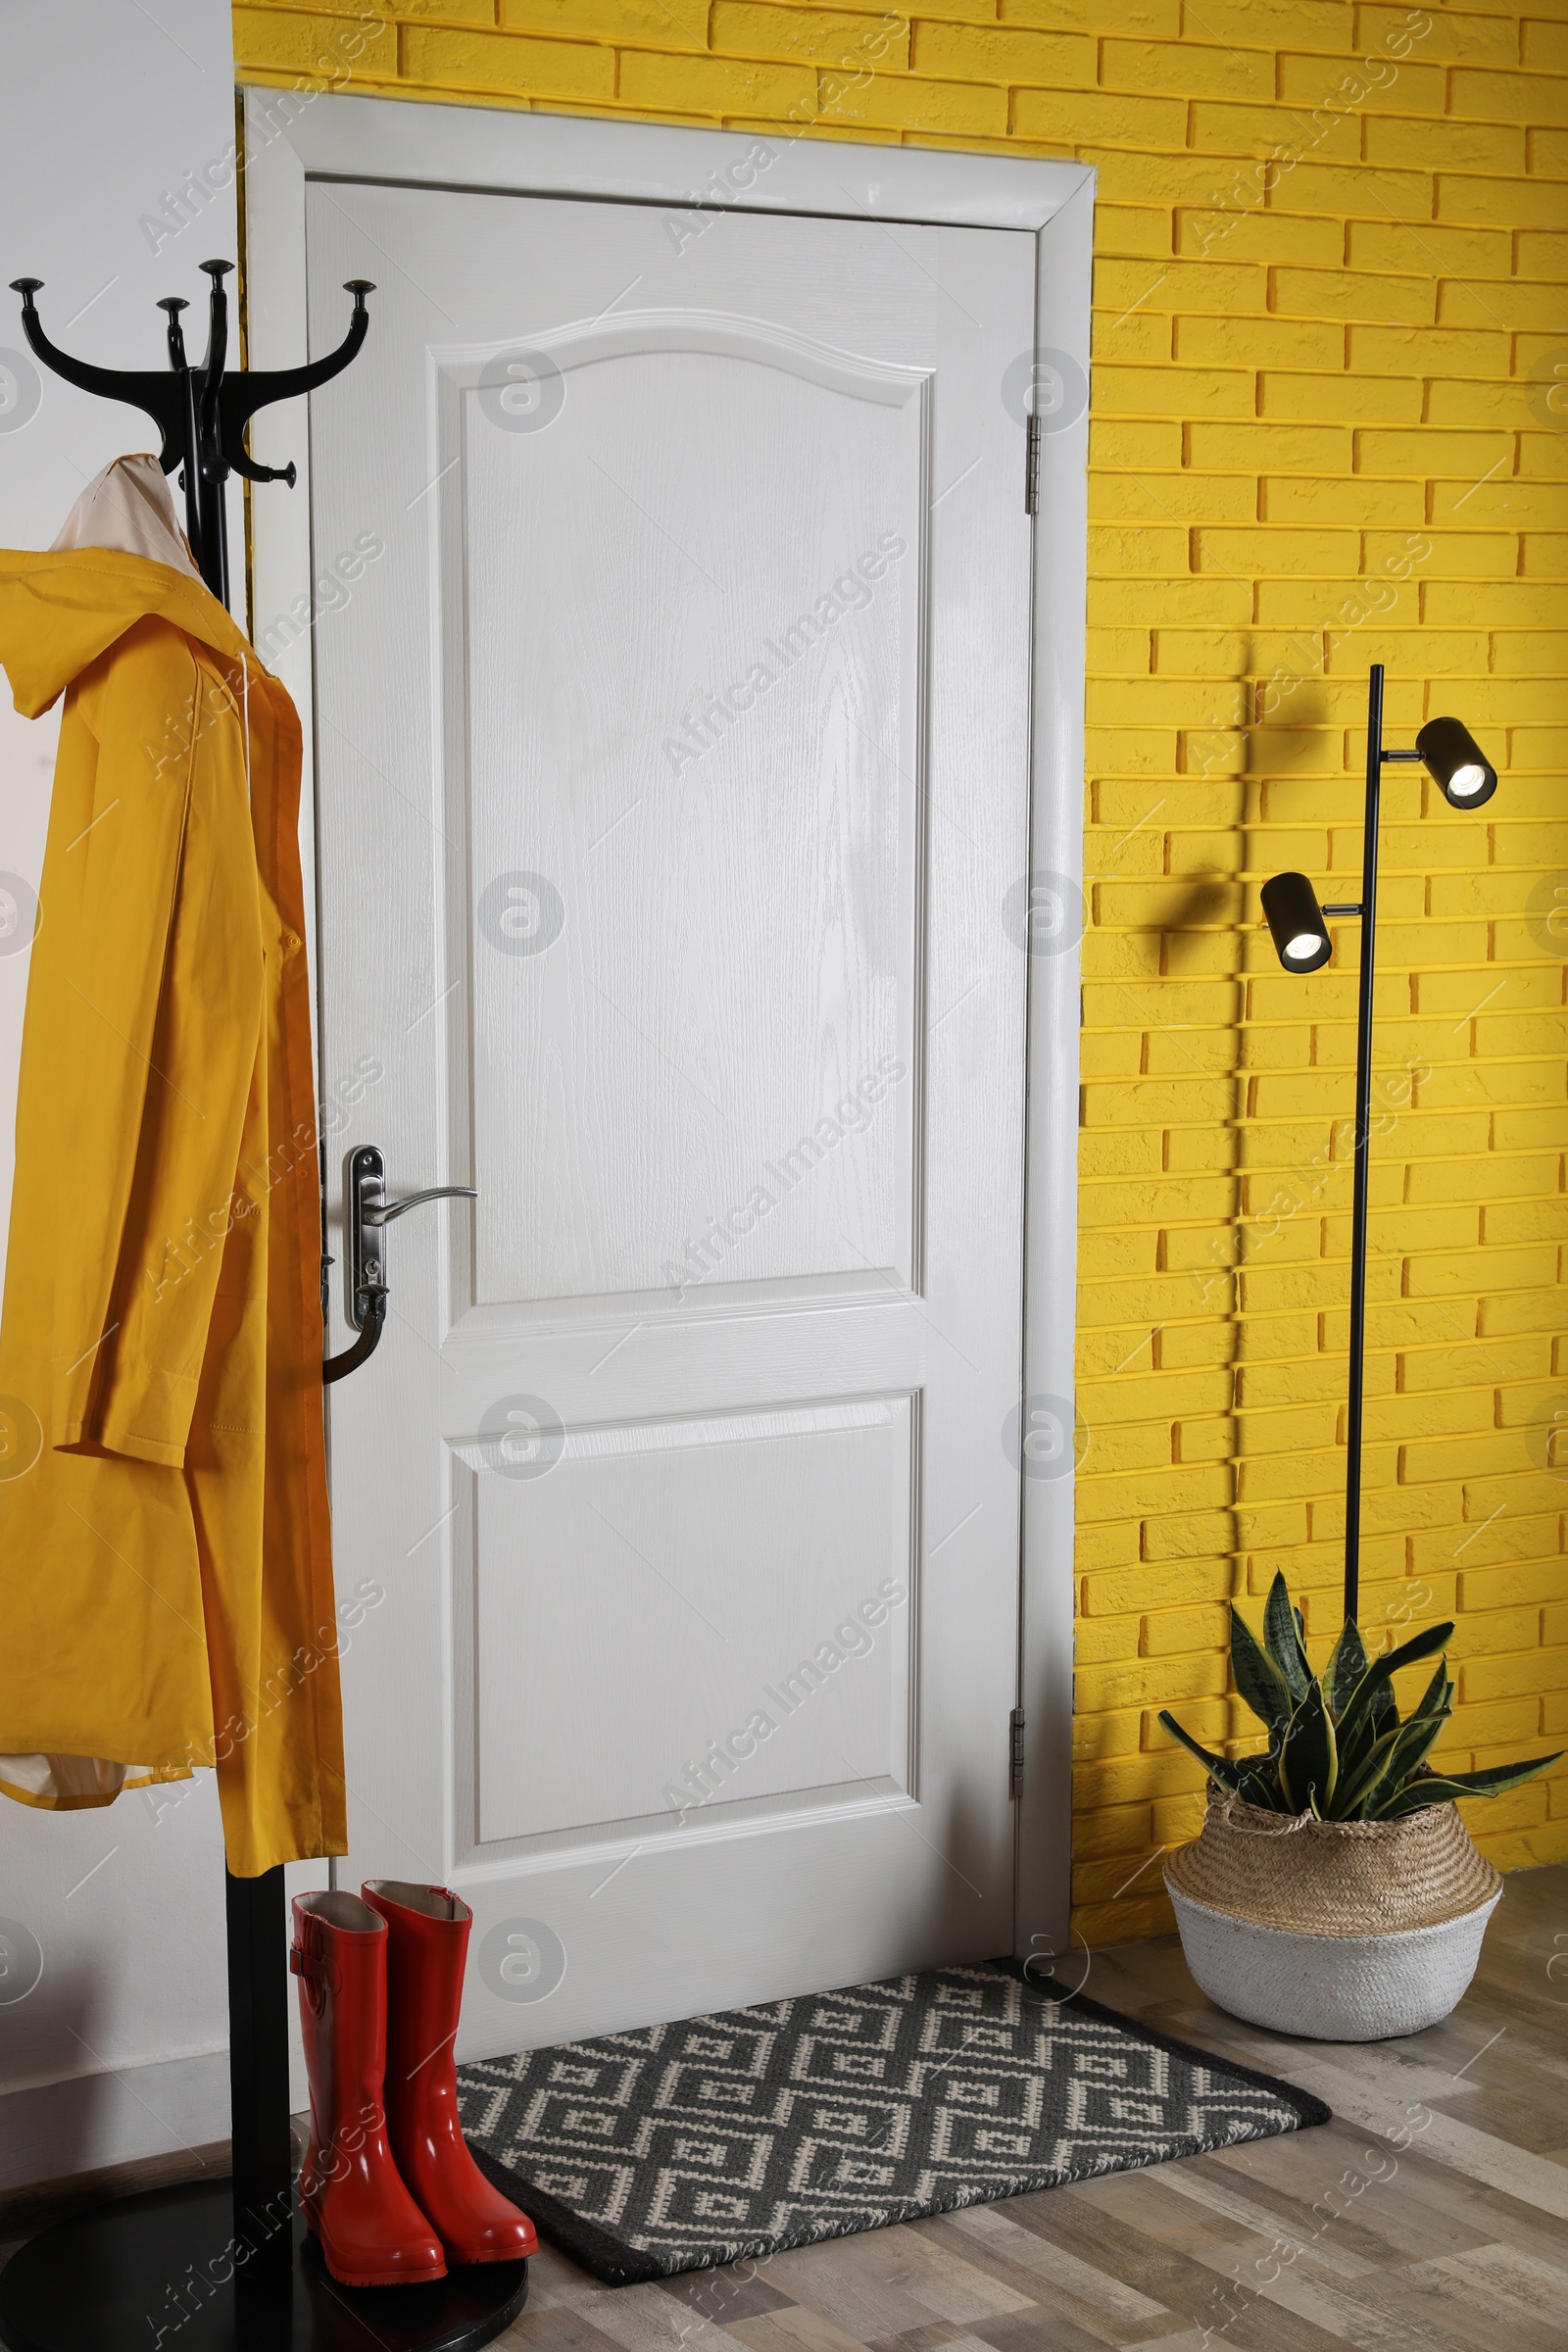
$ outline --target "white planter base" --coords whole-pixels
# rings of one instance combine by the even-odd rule
[[[1261,1926],[1210,1908],[1169,1886],[1188,1968],[1202,1990],[1221,2008],[1248,2022],[1292,2035],[1349,2042],[1413,2034],[1448,2015],[1465,1992],[1477,1967],[1484,1931],[1501,1890],[1470,1912],[1439,1924],[1366,1937],[1310,1935]]]

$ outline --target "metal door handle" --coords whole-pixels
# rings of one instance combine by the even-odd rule
[[[329,1384],[362,1365],[374,1350],[384,1327],[388,1290],[384,1241],[379,1238],[382,1229],[410,1209],[431,1200],[453,1198],[477,1199],[476,1188],[462,1186],[436,1186],[389,1203],[385,1199],[385,1158],[377,1146],[361,1146],[349,1157],[345,1171],[345,1214],[349,1244],[345,1271],[347,1317],[360,1336],[352,1348],[323,1363],[323,1382]]]
[[[362,1212],[362,1222],[368,1227],[379,1227],[390,1223],[410,1209],[431,1200],[448,1198],[477,1198],[476,1187],[447,1186],[428,1189],[391,1203],[368,1206]]]

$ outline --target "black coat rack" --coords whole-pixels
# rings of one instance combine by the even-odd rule
[[[199,265],[211,279],[209,344],[200,368],[189,366],[179,315],[190,306],[180,297],[166,297],[156,306],[167,314],[168,372],[110,369],[71,357],[53,344],[44,331],[33,299],[43,280],[19,277],[11,287],[23,297],[22,325],[31,348],[52,371],[80,389],[140,408],[153,418],[161,433],[160,463],[166,475],[180,467],[186,507],[187,536],[205,584],[226,609],[229,599],[224,484],[231,471],[253,482],[297,481],[293,463],[279,470],[256,465],[244,449],[245,428],[262,408],[319,388],[345,369],[361,350],[369,324],[365,296],[374,289],[371,280],[347,281],[355,302],[349,329],[338,349],[316,363],[285,370],[228,370],[227,261],[214,260]]]
[[[232,2181],[187,2183],[110,2202],[56,2225],[24,2246],[0,2274],[0,2341],[12,2352],[470,2352],[510,2327],[527,2297],[527,2262],[470,2265],[427,2285],[352,2289],[331,2280],[295,2206],[289,2113],[287,1918],[283,1867],[245,1880],[225,1872]],[[109,369],[63,353],[45,333],[33,300],[43,281],[19,277],[24,331],[33,352],[53,372],[79,389],[140,408],[159,425],[163,472],[181,471],[188,539],[206,587],[227,608],[229,593],[224,485],[231,471],[254,483],[296,482],[294,464],[278,470],[255,464],[244,447],[247,424],[261,408],[321,388],[349,366],[367,338],[368,280],[346,281],[354,300],[347,335],[333,353],[292,369],[228,370],[227,261],[200,264],[210,280],[208,347],[200,368],[189,365],[180,320],[184,299],[166,297],[168,371]],[[365,1361],[379,1336],[385,1294],[376,1295],[358,1343],[322,1368],[329,1382]]]

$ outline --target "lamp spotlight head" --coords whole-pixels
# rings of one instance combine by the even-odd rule
[[[1263,885],[1261,896],[1263,909],[1282,967],[1293,973],[1310,973],[1329,961],[1332,948],[1326,924],[1311,882],[1305,875],[1295,871],[1278,874]]]
[[[1429,720],[1417,734],[1416,747],[1426,767],[1453,807],[1468,809],[1478,808],[1491,798],[1497,786],[1497,775],[1463,723],[1449,715]]]

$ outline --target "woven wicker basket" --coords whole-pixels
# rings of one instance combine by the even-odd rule
[[[1449,2013],[1473,1976],[1487,1920],[1501,1892],[1502,1879],[1477,1851],[1453,1804],[1428,1807],[1399,1822],[1337,1823],[1266,1813],[1212,1786],[1200,1838],[1168,1858],[1164,1870],[1191,1973],[1210,1998],[1234,2014],[1278,2031],[1342,2041],[1412,2033]]]

